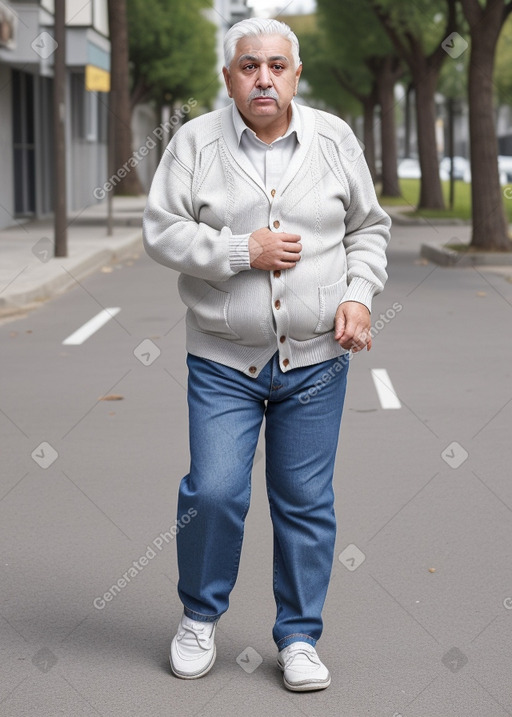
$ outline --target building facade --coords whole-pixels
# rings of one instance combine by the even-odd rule
[[[230,100],[227,94],[222,77],[222,69],[224,65],[223,44],[223,38],[229,28],[234,24],[250,16],[251,12],[247,5],[246,0],[214,0],[212,9],[207,11],[207,17],[217,26],[217,68],[221,82],[221,86],[215,102],[215,108],[220,108],[228,104]]]
[[[53,208],[53,58],[56,44],[53,38],[54,14],[54,0],[41,0],[37,2],[17,2],[0,0],[0,150],[2,161],[0,176],[0,228],[12,225],[17,219],[41,217],[51,213]],[[95,202],[92,191],[106,180],[107,172],[107,133],[108,93],[87,90],[86,77],[91,70],[107,75],[110,69],[110,45],[108,37],[107,0],[66,0],[66,53],[67,201],[69,212],[75,212]]]

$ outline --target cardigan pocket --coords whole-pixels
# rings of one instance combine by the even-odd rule
[[[333,330],[335,315],[339,305],[347,289],[347,279],[344,277],[333,284],[318,287],[319,311],[319,319],[314,333],[325,333]]]
[[[212,286],[204,280],[181,274],[178,283],[178,287],[181,298],[188,308],[187,324],[194,329],[223,338],[232,339],[239,338],[238,334],[232,329],[228,321],[228,312],[231,295]]]

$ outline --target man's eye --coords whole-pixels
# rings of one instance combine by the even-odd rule
[[[273,65],[273,67],[276,71],[280,71],[284,69],[284,66],[279,64],[277,64]]]
[[[244,70],[250,70],[254,69],[255,65],[253,64],[248,64],[243,67]]]

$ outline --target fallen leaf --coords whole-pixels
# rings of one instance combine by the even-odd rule
[[[436,568],[431,567],[430,569],[429,567],[429,572],[432,573],[436,572]]]
[[[100,271],[103,273],[112,273],[113,270],[112,267],[107,266],[103,266]]]
[[[100,401],[112,401],[123,400],[124,396],[117,394],[108,394],[110,395],[103,396],[97,399]]]
[[[487,295],[488,294],[484,291],[478,291],[476,294],[476,296],[481,297],[486,297]]]

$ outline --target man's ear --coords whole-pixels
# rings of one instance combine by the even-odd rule
[[[227,90],[228,94],[228,95],[231,99],[232,96],[232,84],[230,74],[228,68],[224,67],[223,66],[222,70]]]
[[[295,79],[296,77],[295,84],[295,90],[294,94],[296,95],[297,94],[299,81],[302,71],[302,62],[298,67],[295,74]]]

